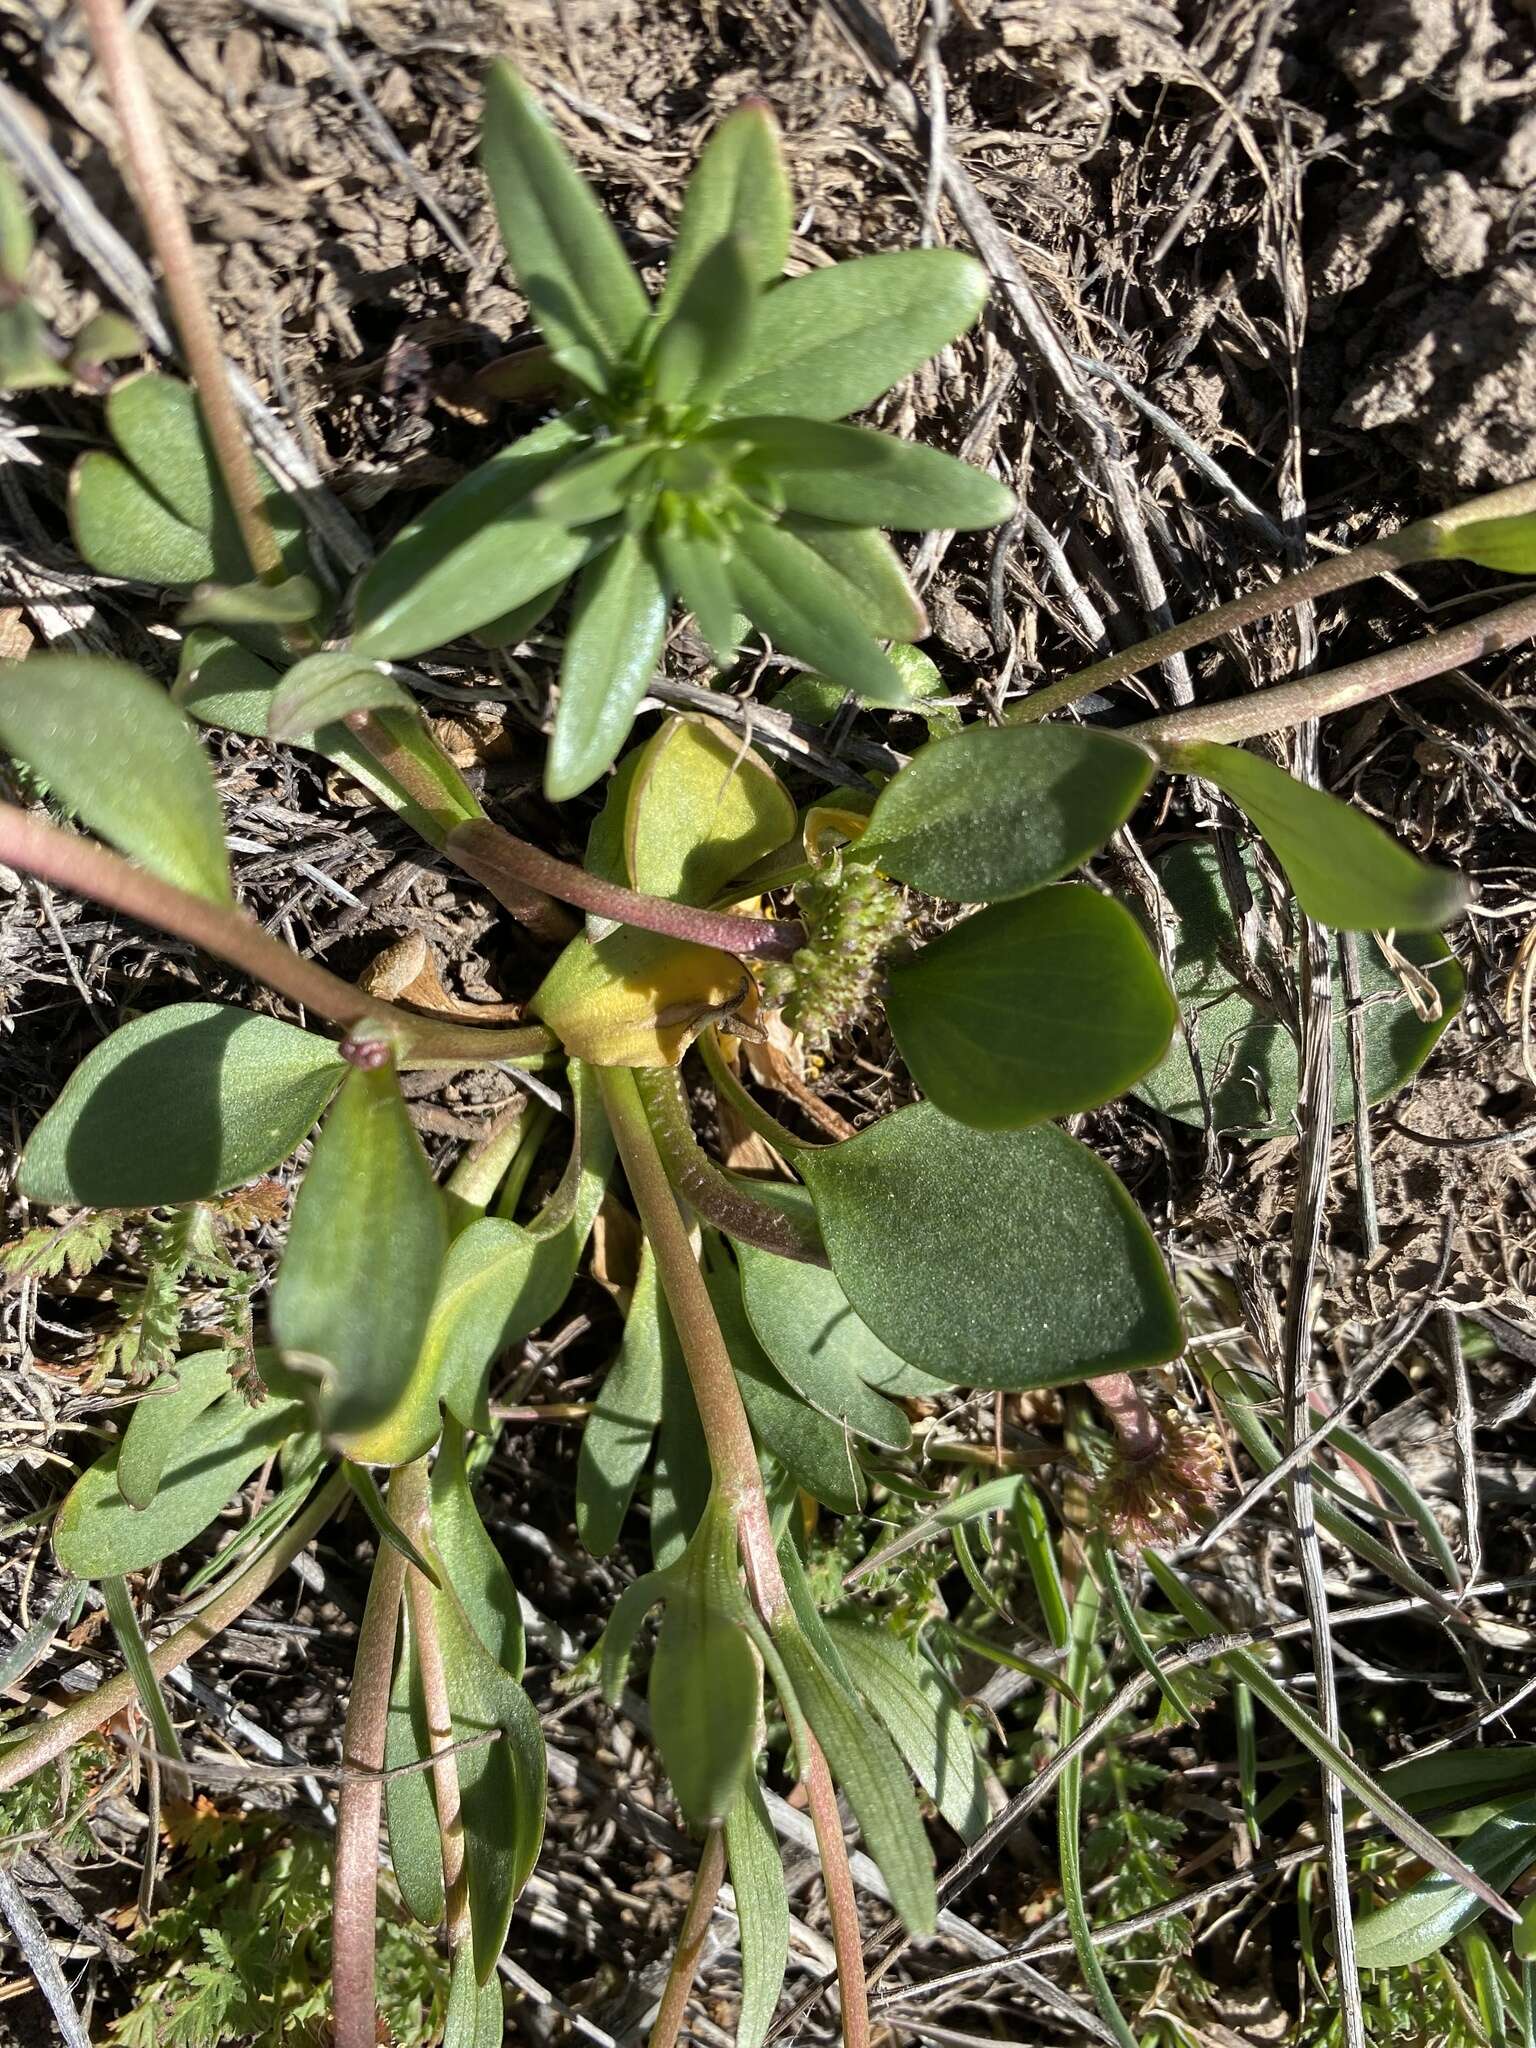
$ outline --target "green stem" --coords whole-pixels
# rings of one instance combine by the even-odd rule
[[[418,1016],[369,995],[270,937],[252,917],[167,883],[83,837],[63,831],[15,807],[0,802],[0,861],[188,940],[345,1030],[367,1023],[382,1030],[401,1057],[473,1064],[519,1064],[553,1049],[553,1036],[539,1026],[497,1030]]]
[[[1528,597],[1510,606],[1332,671],[1256,690],[1242,699],[1194,707],[1126,727],[1121,736],[1150,747],[1172,765],[1171,749],[1197,741],[1235,742],[1296,727],[1312,719],[1364,704],[1482,657],[1504,651],[1536,635],[1536,597]]]
[[[381,1542],[377,1551],[355,1655],[343,1744],[344,1777],[339,1793],[333,1876],[332,1939],[333,2048],[375,2048],[380,2037],[375,1982],[378,1852],[389,1702],[406,1562],[398,1548]]]
[[[1468,502],[1343,555],[1329,557],[1171,627],[1035,693],[1005,713],[1006,724],[1031,724],[1105,687],[1238,628],[1384,573],[1439,556],[1457,525],[1515,515],[1536,508],[1536,482],[1525,482]]]
[[[715,1825],[707,1833],[682,1926],[657,2015],[649,2037],[648,2048],[676,2048],[710,1921],[725,1873],[725,1850],[723,1829]]]
[[[788,959],[807,942],[804,927],[797,920],[775,920],[708,910],[641,893],[554,858],[485,819],[458,825],[447,837],[444,850],[467,872],[483,883],[516,916],[529,888],[577,905],[592,914],[746,958]]]
[[[156,1678],[163,1678],[242,1616],[266,1591],[327,1522],[349,1490],[344,1475],[337,1472],[274,1545],[190,1620],[149,1652],[149,1665]],[[133,1702],[137,1692],[133,1676],[125,1670],[0,1753],[0,1791],[8,1790],[95,1732]]]

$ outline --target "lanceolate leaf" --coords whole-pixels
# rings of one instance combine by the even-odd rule
[[[571,527],[583,527],[611,517],[623,510],[642,481],[638,473],[655,460],[655,444],[611,437],[572,455],[533,495],[532,508],[540,516]]]
[[[756,1655],[738,1619],[745,1603],[737,1579],[737,1551],[734,1517],[713,1503],[673,1574],[651,1668],[648,1695],[653,1736],[685,1819],[698,1828],[722,1823],[735,1804],[755,1751],[761,1707],[761,1682]]]
[[[883,534],[870,529],[790,513],[781,522],[789,532],[818,554],[845,586],[849,603],[865,628],[879,637],[905,643],[925,639],[930,629],[926,612],[897,553]]]
[[[353,652],[370,659],[401,660],[443,643],[505,614],[509,609],[563,581],[587,555],[588,541],[532,511],[530,496],[587,438],[579,424],[564,416],[548,422],[480,466],[430,506],[388,546],[366,576],[358,592]]]
[[[378,663],[361,658],[348,649],[311,655],[286,673],[267,706],[266,733],[278,741],[310,740],[319,729],[343,722],[350,714],[390,707],[410,712],[415,708],[409,695]]]
[[[917,1647],[900,1641],[881,1624],[835,1616],[825,1623],[856,1688],[889,1733],[898,1750],[947,1821],[964,1840],[973,1841],[986,1826],[989,1814],[984,1772],[965,1725],[958,1698],[947,1680]]]
[[[733,659],[739,615],[735,595],[717,543],[694,535],[680,524],[663,524],[655,537],[658,558],[670,590],[694,616],[699,631],[722,668]]]
[[[446,1210],[404,1106],[394,1068],[387,1065],[350,1071],[320,1135],[294,1207],[286,1251],[271,1295],[271,1323],[285,1363],[313,1378],[312,1403],[318,1428],[343,1447],[384,1422],[406,1389],[426,1330],[448,1241]]]
[[[883,872],[933,894],[962,902],[989,902],[1023,895],[1069,872],[1105,843],[1130,814],[1154,772],[1152,756],[1127,741],[1086,727],[1043,725],[999,729],[977,728],[930,743],[882,790],[859,850]]]
[[[119,1448],[116,1477],[119,1491],[131,1507],[145,1509],[154,1498],[167,1465],[201,1415],[230,1388],[230,1358],[227,1351],[213,1350],[188,1354],[146,1388],[135,1403]]]
[[[525,1655],[524,1623],[519,1599],[504,1561],[484,1525],[474,1499],[465,1454],[464,1432],[456,1424],[446,1429],[431,1474],[432,1537],[443,1570],[478,1638],[497,1664],[514,1679],[522,1678]]]
[[[639,1270],[626,1319],[622,1347],[605,1380],[595,1408],[583,1430],[576,1485],[576,1520],[581,1539],[592,1556],[604,1556],[613,1548],[650,1451],[661,1416],[665,1352],[670,1348],[682,1364],[671,1319],[658,1285],[654,1257],[647,1239],[642,1245]]]
[[[705,405],[733,378],[749,348],[757,293],[751,270],[751,250],[735,236],[726,236],[703,259],[682,293],[675,298],[652,347],[647,370],[657,397],[663,404]]]
[[[436,1928],[445,1912],[441,1841],[430,1770],[417,1767],[429,1764],[431,1751],[418,1666],[413,1645],[408,1604],[401,1603],[399,1647],[386,1724],[385,1765],[390,1774],[384,1788],[390,1858],[404,1903],[419,1923]]]
[[[749,276],[759,287],[771,284],[782,275],[792,227],[792,202],[775,119],[767,104],[752,100],[735,110],[716,127],[688,183],[676,237],[670,253],[660,311],[670,312],[706,256],[726,236],[737,238],[746,255]]]
[[[624,851],[628,882],[640,891],[695,905],[714,904],[729,881],[784,843],[796,829],[796,806],[773,771],[724,724],[700,714],[685,714],[668,719],[641,751],[624,812]]]
[[[523,80],[507,62],[497,62],[488,74],[481,151],[511,265],[557,362],[596,389],[605,389],[616,364],[628,355],[651,309],[614,229],[589,186],[578,173]]]
[[[795,1621],[786,1618],[775,1626],[772,1639],[798,1706],[825,1752],[831,1770],[848,1797],[868,1849],[887,1881],[893,1903],[910,1933],[921,1935],[932,1930],[937,1912],[931,1854],[904,1765],[891,1741],[838,1685]]]
[[[1446,528],[1436,552],[1443,558],[1464,560],[1509,574],[1524,575],[1536,570],[1536,514],[1526,513],[1477,521],[1458,521]]]
[[[1358,1918],[1355,1927],[1358,1962],[1365,1969],[1394,1970],[1428,1959],[1487,1911],[1486,1905],[1449,1876],[1437,1871],[1413,1885],[1387,1904]],[[1525,1800],[1487,1821],[1461,1845],[1461,1856],[1467,1865],[1497,1890],[1505,1893],[1536,1861],[1536,1800]]]
[[[449,1583],[431,1593],[446,1670],[455,1741],[470,1745],[457,1754],[476,1978],[487,1983],[504,1945],[515,1900],[532,1872],[543,1836],[547,1756],[537,1714],[521,1687],[485,1648]],[[503,1739],[487,1743],[476,1739],[499,1730]]]
[[[735,2048],[761,2048],[783,1985],[789,1946],[789,1909],[781,1854],[756,1776],[749,1772],[725,1824],[728,1867],[740,1932],[741,1968],[741,1999]]]
[[[656,668],[665,631],[668,599],[646,538],[627,532],[581,572],[561,666],[560,694],[545,772],[545,793],[555,802],[574,797],[598,779],[615,760],[633,721],[635,711]]]
[[[505,2032],[504,2000],[500,1977],[493,1972],[482,1985],[476,1981],[472,1949],[462,1948],[454,1958],[441,2048],[501,2048]]]
[[[845,1143],[800,1152],[794,1162],[810,1186],[834,1271],[859,1314],[885,1341],[959,1383],[1004,1388],[1040,1387],[1157,1363],[1176,1355],[1184,1342],[1175,1301],[1155,1243],[1122,1184],[1092,1152],[1051,1125],[1002,1134],[973,1131],[923,1103],[885,1118]]]
[[[211,1197],[271,1170],[299,1146],[347,1072],[333,1044],[282,1022],[222,1005],[174,1004],[119,1028],[78,1067],[26,1146],[20,1169],[20,1190],[38,1204],[146,1208]]]
[[[719,404],[730,415],[792,415],[831,420],[864,408],[972,325],[986,300],[986,274],[972,258],[953,250],[929,249],[875,255],[812,272],[771,289],[761,301],[749,360]]]
[[[84,824],[158,877],[223,905],[232,900],[221,810],[211,771],[190,721],[148,677],[126,663],[97,656],[51,653],[4,665],[0,697],[0,746],[30,767]]]
[[[742,523],[728,567],[731,582],[739,607],[779,648],[872,702],[898,705],[906,701],[903,678],[877,646],[849,603],[844,579],[787,529],[755,519]]]
[[[1086,885],[1063,885],[987,909],[957,925],[907,961],[892,963],[886,1006],[892,1033],[916,1083],[946,1115],[980,1129],[1012,1129],[1088,1109],[1114,1099],[1162,1058],[1179,1020],[1173,998],[1147,942],[1130,912]]]
[[[1268,843],[1287,876],[1303,910],[1322,923],[1348,930],[1435,929],[1457,917],[1466,905],[1466,886],[1460,875],[1422,863],[1358,809],[1301,782],[1257,754],[1231,747],[1202,744],[1179,747],[1172,763],[1215,784],[1237,803]]]
[[[727,420],[702,438],[745,447],[749,464],[760,469],[790,512],[862,526],[910,529],[987,527],[1008,519],[1015,507],[1012,492],[987,474],[937,450],[868,429],[797,417],[749,416]]]
[[[165,1460],[152,1501],[140,1510],[123,1497],[116,1475],[122,1447],[115,1447],[82,1475],[64,1501],[53,1526],[54,1549],[61,1568],[83,1578],[118,1576],[146,1569],[192,1542],[214,1519],[273,1449],[302,1423],[302,1410],[295,1401],[273,1396],[252,1408],[242,1391],[230,1391],[204,1412]]]

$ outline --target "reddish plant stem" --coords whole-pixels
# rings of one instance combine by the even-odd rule
[[[1004,715],[1006,724],[1030,724],[1100,689],[1247,624],[1377,576],[1451,551],[1447,544],[1457,526],[1524,513],[1536,506],[1536,482],[1524,482],[1470,501],[1345,554],[1328,557],[1169,628],[1033,694]],[[1280,721],[1286,725],[1300,723],[1305,713]]]
[[[1536,635],[1536,597],[1529,597],[1489,614],[1329,672],[1261,689],[1235,701],[1189,708],[1125,728],[1122,735],[1163,755],[1180,745],[1200,741],[1230,743],[1297,727],[1312,719],[1363,704],[1492,653],[1502,652]]]
[[[441,1847],[449,1947],[454,1952],[471,1937],[461,1798],[449,1688],[431,1585],[417,1567],[407,1566],[406,1587],[412,1626],[412,1645],[422,1683]],[[390,1485],[390,1505],[402,1529],[420,1549],[428,1550],[433,1540],[426,1463],[419,1460],[396,1471]]]
[[[773,920],[707,910],[651,896],[603,879],[553,857],[485,820],[456,826],[445,842],[447,854],[517,915],[517,894],[531,887],[602,917],[743,957],[788,959],[806,943],[805,929],[797,920]]]
[[[1089,1389],[1110,1421],[1122,1450],[1127,1458],[1138,1463],[1152,1457],[1163,1447],[1164,1433],[1158,1417],[1141,1393],[1132,1374],[1123,1372],[1096,1377],[1088,1382]]]
[[[120,0],[81,0],[91,39],[119,120],[137,205],[160,263],[178,334],[213,448],[251,564],[259,580],[277,583],[286,573],[266,509],[260,476],[248,445],[232,391],[218,331],[198,271],[194,247],[156,111]]]
[[[223,1591],[149,1652],[149,1664],[157,1678],[164,1678],[233,1623],[260,1598],[331,1517],[349,1491],[344,1477],[336,1473],[282,1536]],[[125,1670],[33,1730],[32,1734],[0,1755],[0,1792],[9,1789],[86,1738],[132,1704],[136,1696],[134,1677]]]
[[[794,1620],[777,1553],[755,1445],[727,1347],[633,1075],[624,1069],[597,1069],[597,1077],[620,1156],[676,1328],[707,1443],[716,1490],[735,1518],[749,1596],[768,1631]],[[842,2000],[845,2048],[869,2048],[867,1990],[853,1881],[829,1767],[815,1736],[807,1729],[803,1776],[827,1889]]]
[[[649,2037],[648,2048],[676,2048],[706,1936],[725,1871],[725,1848],[722,1828],[712,1827],[706,1836],[684,1920],[658,2012]]]
[[[367,1023],[381,1028],[400,1054],[436,1060],[462,1058],[464,1064],[515,1063],[551,1050],[555,1041],[542,1027],[491,1030],[422,1018],[363,992],[270,937],[252,917],[163,881],[86,838],[65,832],[11,805],[0,803],[0,861],[188,940],[345,1030]]]
[[[357,1644],[343,1744],[344,1777],[339,1791],[333,1877],[332,1938],[333,2048],[376,2048],[379,2037],[375,1984],[378,1853],[389,1698],[406,1560],[392,1544],[379,1544]]]

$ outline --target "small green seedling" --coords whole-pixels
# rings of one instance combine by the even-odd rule
[[[839,691],[895,707],[934,695],[879,643],[917,638],[923,613],[881,526],[986,525],[1009,515],[1009,493],[950,458],[839,423],[970,326],[985,296],[978,267],[942,249],[880,255],[783,281],[791,208],[771,117],[754,105],[726,118],[698,166],[656,305],[517,75],[498,66],[488,88],[484,156],[513,262],[572,406],[490,461],[407,527],[361,583],[351,638],[322,646],[338,619],[292,504],[249,458],[210,439],[207,398],[154,373],[119,384],[74,484],[75,533],[91,561],[180,592],[185,638],[172,694],[120,662],[57,652],[5,668],[0,742],[91,837],[0,806],[0,859],[196,942],[307,1012],[307,1027],[231,1006],[177,1002],[122,1025],[89,1054],[27,1141],[19,1185],[45,1208],[182,1214],[274,1172],[311,1138],[277,1274],[237,1341],[183,1342],[56,1511],[53,1549],[65,1571],[100,1582],[154,1726],[172,1732],[152,1677],[245,1610],[343,1502],[361,1506],[379,1537],[349,1706],[334,1879],[336,2048],[370,2048],[379,1819],[409,1912],[447,1935],[452,2048],[501,2040],[498,1963],[544,1827],[545,1747],[523,1680],[523,1605],[475,1502],[497,1362],[561,1309],[621,1163],[641,1243],[619,1348],[584,1433],[574,1511],[589,1549],[612,1550],[644,1499],[655,1570],[621,1595],[603,1639],[603,1687],[618,1702],[646,1613],[662,1608],[647,1687],[652,1730],[685,1820],[703,1833],[702,1909],[729,1868],[742,1930],[741,2048],[762,2042],[785,1974],[789,1911],[758,1768],[767,1674],[818,1835],[836,1934],[847,2040],[864,2041],[867,2013],[839,1786],[910,1930],[934,1925],[934,1869],[912,1777],[963,1835],[985,1825],[985,1794],[954,1697],[927,1656],[864,1614],[823,1615],[804,1558],[805,1502],[852,1515],[913,1443],[913,1401],[1092,1384],[1152,1509],[1169,1443],[1133,1376],[1183,1351],[1182,1309],[1158,1243],[1127,1188],[1065,1120],[1135,1091],[1170,1117],[1230,1129],[1283,1127],[1297,1089],[1202,845],[1161,859],[1176,929],[1170,990],[1148,912],[1119,903],[1089,869],[1162,773],[1201,777],[1251,819],[1304,917],[1369,940],[1366,1093],[1402,1085],[1454,1010],[1461,984],[1437,931],[1463,907],[1462,883],[1256,752],[1218,743],[1311,717],[1328,677],[1234,733],[1226,706],[1118,732],[1073,723],[954,727],[947,718],[898,773],[802,806],[757,750],[712,717],[670,716],[622,752],[678,597],[727,663],[738,612]],[[517,1026],[484,1025],[432,999],[409,1008],[342,981],[274,940],[235,905],[216,786],[190,716],[328,754],[492,892],[546,950],[543,978]],[[503,831],[445,759],[392,664],[465,633],[511,639],[575,582],[545,788],[570,798],[616,763],[576,867]],[[880,1011],[921,1099],[838,1141],[811,1143],[766,1112],[735,1061],[773,1009],[812,1042]],[[416,1066],[537,1072],[537,1097],[502,1117],[438,1184],[412,1123],[400,1075]],[[253,1472],[276,1471],[263,1511],[198,1569],[199,1619],[149,1654],[122,1581],[201,1541]],[[1243,1678],[1413,1848],[1458,1882],[1488,1887],[1366,1780],[1250,1657]],[[1533,568],[1529,513],[1503,493],[1478,518],[1431,522],[1402,546]],[[1084,1579],[1070,1619],[1042,1518],[1023,1509],[1028,1556],[1070,1673],[1089,1674],[1099,1585]],[[0,1759],[0,1783],[16,1783],[133,1698],[130,1675],[20,1737]],[[701,1081],[785,1162],[787,1176],[734,1175],[698,1142],[691,1091]],[[984,1490],[933,1515],[984,1592],[968,1529]],[[1082,1935],[1075,1778],[1064,1779],[1063,1829]],[[692,1964],[684,1962],[657,2030],[674,2041]],[[553,1152],[563,1170],[538,1207],[526,1195]],[[62,1259],[105,1255],[91,1227]],[[1401,1010],[1407,974],[1435,1015]]]

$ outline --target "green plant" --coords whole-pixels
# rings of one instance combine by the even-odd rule
[[[1222,707],[1125,731],[1039,722],[943,729],[889,780],[801,811],[764,759],[709,717],[671,717],[618,762],[577,867],[502,831],[445,759],[391,663],[466,631],[509,639],[578,578],[545,788],[568,798],[614,763],[659,653],[674,593],[727,661],[738,607],[782,649],[869,700],[900,705],[915,695],[876,643],[921,632],[921,614],[879,524],[988,524],[1012,504],[1003,488],[950,459],[837,424],[975,319],[981,274],[949,251],[879,256],[780,285],[789,206],[769,117],[749,107],[724,122],[696,175],[657,310],[518,79],[502,66],[489,85],[485,154],[508,245],[573,408],[479,470],[397,539],[364,581],[349,642],[320,647],[334,620],[295,514],[243,445],[179,218],[146,170],[157,149],[116,0],[89,0],[197,386],[132,378],[106,404],[115,450],[86,457],[73,494],[77,538],[91,559],[190,594],[173,696],[122,663],[54,653],[6,669],[0,741],[104,847],[13,806],[0,807],[0,859],[201,944],[342,1036],[211,1003],[173,1004],[122,1026],[85,1060],[27,1143],[20,1184],[45,1205],[175,1213],[155,1230],[193,1247],[209,1205],[279,1167],[319,1127],[251,1349],[143,1350],[162,1378],[58,1507],[53,1547],[65,1569],[114,1586],[194,1543],[257,1468],[278,1457],[274,1497],[229,1553],[202,1618],[0,1755],[0,1785],[18,1782],[165,1674],[199,1630],[228,1625],[344,1498],[361,1503],[380,1540],[354,1667],[330,1913],[336,2048],[374,2042],[379,1821],[407,1910],[447,1935],[454,2048],[500,2038],[498,1959],[543,1832],[544,1744],[523,1677],[522,1607],[476,1507],[472,1442],[490,1437],[492,1365],[561,1306],[618,1161],[643,1238],[620,1350],[583,1438],[577,1519],[591,1550],[612,1548],[648,1469],[653,1571],[621,1595],[604,1637],[604,1686],[616,1697],[646,1613],[660,1605],[649,1713],[681,1810],[706,1843],[657,2041],[675,2039],[712,1896],[729,1867],[743,1927],[743,2048],[763,2038],[784,1972],[788,1910],[753,1767],[768,1675],[821,1847],[851,2048],[869,2038],[859,1927],[836,1798],[841,1785],[909,1929],[934,1923],[933,1863],[906,1763],[931,1791],[961,1755],[942,1685],[870,1623],[821,1612],[793,1534],[796,1496],[851,1513],[911,1440],[910,1398],[1091,1384],[1143,1501],[1198,1514],[1211,1490],[1133,1377],[1182,1351],[1181,1309],[1157,1243],[1126,1187],[1060,1119],[1159,1084],[1180,1013],[1138,917],[1075,873],[1114,837],[1160,773],[1201,777],[1249,815],[1306,917],[1343,930],[1433,933],[1462,907],[1461,883],[1254,751],[1211,743]],[[379,999],[276,943],[235,905],[216,789],[189,716],[313,747],[343,764],[525,923],[551,954],[525,1023],[505,1029]],[[733,1064],[772,1001],[809,1036],[836,1034],[875,1001],[924,1099],[832,1144],[811,1144],[768,1114]],[[536,1067],[561,1102],[562,1178],[532,1215],[522,1199],[553,1124],[539,1112],[506,1118],[437,1185],[409,1118],[404,1069]],[[1489,1886],[1375,1786],[1251,1656],[1233,1668],[1409,1846],[1486,1899]],[[1505,566],[1536,566],[1528,489],[1430,524],[1415,544]],[[695,1045],[717,1097],[774,1146],[794,1178],[754,1180],[721,1168],[697,1142],[685,1065]],[[1070,1619],[1037,1521],[1022,1538],[1060,1650],[1091,1666],[1099,1582],[1083,1578]],[[1256,694],[1242,731],[1280,729],[1338,700],[1328,677]],[[988,1510],[968,1495],[935,1511],[976,1573],[967,1524]],[[90,1222],[27,1257],[89,1259],[101,1232]],[[924,945],[903,890],[954,907]],[[1081,1777],[1063,1776],[1064,1866],[1074,1856]],[[1409,1075],[1433,1039],[1394,1044],[1387,1086]],[[1158,1579],[1192,1628],[1213,1620]]]

